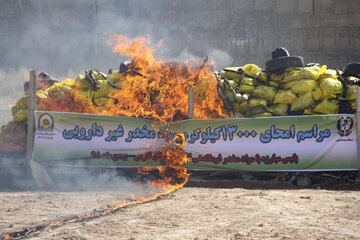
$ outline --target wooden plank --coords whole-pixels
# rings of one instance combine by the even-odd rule
[[[30,70],[29,77],[30,81],[29,96],[28,120],[27,135],[27,145],[26,156],[25,169],[27,176],[30,176],[30,162],[32,158],[33,149],[34,143],[35,123],[35,119],[36,97],[37,88],[36,77],[36,71],[32,70]]]
[[[193,119],[194,117],[194,89],[193,87],[189,87],[188,102],[188,119]]]

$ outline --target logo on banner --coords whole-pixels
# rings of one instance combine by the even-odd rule
[[[38,131],[45,131],[50,132],[54,130],[54,121],[52,116],[46,113],[40,116],[38,120]]]
[[[343,137],[349,136],[352,132],[353,127],[354,123],[354,122],[353,118],[349,117],[340,117],[342,118],[338,119],[337,124],[338,134]]]

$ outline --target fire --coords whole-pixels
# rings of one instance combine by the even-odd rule
[[[129,57],[129,63],[126,72],[119,74],[121,79],[121,89],[112,88],[104,90],[101,84],[96,90],[96,88],[85,93],[77,88],[73,92],[71,84],[61,86],[61,95],[56,90],[49,93],[50,98],[43,98],[39,97],[38,102],[39,106],[38,110],[45,110],[88,113],[121,116],[137,117],[162,121],[166,122],[183,120],[188,117],[188,95],[189,87],[194,87],[195,91],[194,118],[198,119],[219,118],[227,117],[227,113],[222,109],[222,102],[217,92],[217,82],[212,70],[211,60],[202,62],[201,60],[192,59],[182,62],[171,62],[163,60],[159,57],[155,57],[156,51],[148,46],[151,42],[149,37],[142,37],[130,39],[122,35],[114,35],[108,42],[113,48],[113,53]],[[84,102],[84,98],[91,98],[91,91],[93,96],[101,95],[109,99],[106,104],[101,106],[93,101]],[[107,80],[111,81],[110,76]]]
[[[175,121],[187,119],[188,109],[188,92],[190,86],[195,88],[195,106],[194,118],[203,119],[225,117],[225,112],[221,109],[222,104],[216,89],[216,80],[214,76],[210,65],[206,62],[202,63],[194,59],[191,59],[182,63],[170,62],[166,62],[159,58],[154,57],[155,50],[147,46],[150,42],[150,38],[138,38],[131,40],[121,35],[119,36],[113,36],[109,42],[113,47],[113,52],[122,55],[129,56],[132,61],[129,67],[129,74],[126,75],[126,82],[122,87],[122,91],[112,91],[112,97],[120,101],[116,104],[110,102],[102,113],[113,115],[121,115],[139,117],[164,121]]]

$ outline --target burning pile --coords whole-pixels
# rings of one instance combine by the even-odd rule
[[[222,106],[222,100],[218,95],[216,89],[217,82],[212,70],[211,62],[206,59],[202,62],[192,59],[182,63],[168,62],[154,56],[154,50],[147,46],[150,42],[149,38],[142,38],[130,39],[122,35],[114,37],[108,42],[114,47],[112,52],[128,56],[130,60],[121,64],[118,70],[105,74],[99,71],[87,70],[84,75],[79,75],[74,79],[68,78],[61,82],[51,81],[50,87],[38,87],[36,110],[68,112],[88,113],[121,116],[137,117],[169,122],[183,120],[188,117],[188,95],[189,87],[194,87],[195,97],[194,110],[194,118],[202,119],[211,118],[220,118],[228,116]],[[28,109],[28,96],[24,96],[11,108],[13,119],[2,128],[7,131],[1,131],[1,142],[13,144],[18,147],[13,151],[24,151]],[[9,142],[8,133],[15,133],[16,139]]]
[[[38,110],[91,113],[121,116],[137,117],[162,121],[175,121],[187,119],[188,103],[188,87],[195,87],[195,118],[217,118],[227,116],[222,107],[222,102],[216,91],[216,81],[210,66],[205,60],[202,64],[194,60],[190,60],[184,63],[166,62],[153,56],[153,50],[145,46],[150,40],[145,38],[129,39],[124,36],[114,36],[109,43],[114,45],[114,52],[128,56],[133,60],[122,63],[117,71],[109,71],[108,75],[97,71],[87,70],[84,75],[80,75],[73,79],[66,79],[60,83],[56,83],[45,91],[38,92]]]

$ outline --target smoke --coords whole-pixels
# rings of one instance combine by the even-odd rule
[[[53,186],[53,189],[64,191],[116,191],[124,193],[131,193],[135,196],[140,196],[142,197],[149,193],[159,192],[160,189],[153,187],[150,182],[150,179],[147,179],[143,176],[137,174],[135,169],[104,168],[95,167],[97,168],[79,166],[70,166],[68,167],[47,167],[47,172],[51,178]]]
[[[158,53],[167,58],[183,58],[182,52],[187,52],[191,55],[200,58],[205,57],[205,51],[199,51],[192,48],[190,53],[187,38],[182,31],[175,33],[172,26],[156,23],[149,21],[151,12],[143,8],[144,1],[90,1],[86,0],[72,1],[38,0],[15,1],[11,4],[15,12],[6,12],[5,8],[0,9],[0,13],[7,19],[0,29],[2,33],[3,43],[0,47],[3,57],[0,61],[0,69],[13,69],[18,70],[23,67],[47,72],[59,79],[63,79],[81,73],[88,68],[96,68],[104,72],[110,68],[115,69],[119,67],[120,62],[127,59],[113,54],[110,46],[106,44],[111,34],[123,34],[131,38],[140,36],[149,35],[155,45],[161,40],[165,41]],[[227,59],[219,58],[219,61],[228,60]],[[208,52],[209,54],[218,50]]]
[[[234,62],[233,57],[224,51],[217,49],[213,49],[209,51],[208,54],[209,57],[214,59],[215,61],[215,67],[214,65],[215,70],[220,70],[231,65]]]
[[[9,105],[14,104],[19,98],[23,96],[24,92],[23,91],[23,82],[28,79],[29,75],[29,70],[23,67],[17,70],[13,69],[6,70],[0,69],[0,87],[1,91],[0,98],[0,125],[4,124],[12,118],[10,110]]]

